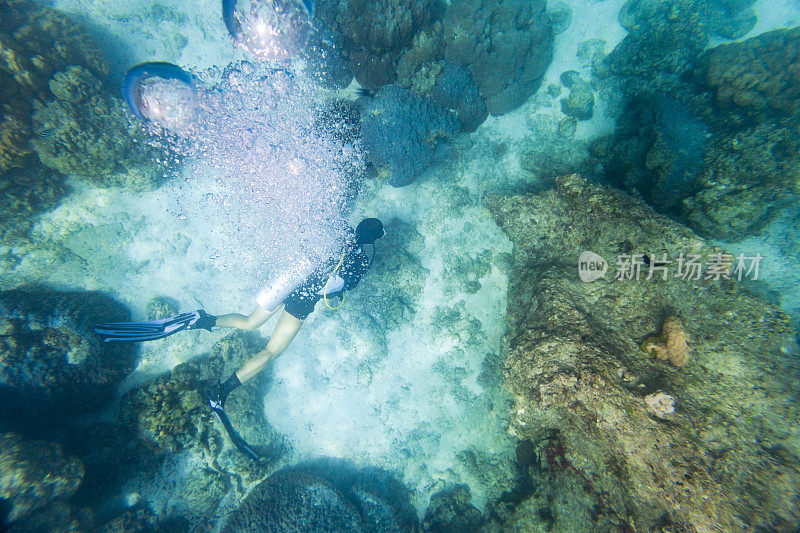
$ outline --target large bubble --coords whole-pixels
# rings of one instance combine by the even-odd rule
[[[244,62],[229,66],[223,73],[200,72],[195,86],[196,120],[185,135],[171,137],[172,147],[188,162],[184,170],[184,179],[172,181],[169,207],[181,221],[187,221],[202,234],[214,267],[224,271],[253,288],[253,294],[272,284],[299,282],[308,275],[310,266],[318,266],[336,256],[346,235],[345,219],[347,206],[352,205],[353,183],[363,177],[365,164],[360,139],[338,134],[343,130],[325,123],[344,115],[330,112],[318,101],[318,87],[299,78],[287,70]]]
[[[197,123],[199,110],[195,83],[191,76],[179,67],[168,63],[153,62],[140,64],[130,69],[123,82],[123,95],[132,112],[139,118],[150,122],[172,133],[185,134]]]
[[[223,18],[228,29],[235,42],[260,59],[271,60],[286,60],[294,57],[305,48],[312,32],[310,5],[300,0],[223,0]]]

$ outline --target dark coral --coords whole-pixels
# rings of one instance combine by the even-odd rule
[[[377,468],[358,468],[340,459],[320,459],[313,462],[282,469],[257,486],[230,517],[223,530],[227,532],[284,531],[363,531],[390,532],[411,531],[417,524],[416,514],[410,502],[409,491],[389,473]]]
[[[481,512],[471,504],[470,488],[466,485],[458,485],[433,494],[423,521],[423,530],[438,533],[457,533],[469,531],[479,531],[484,522],[484,518]]]
[[[448,62],[444,63],[436,78],[435,82],[430,91],[430,96],[433,102],[442,108],[453,111],[458,119],[462,131],[467,132],[475,131],[485,120],[489,114],[486,104],[468,70],[463,66]]]
[[[83,466],[77,458],[64,456],[60,446],[52,442],[24,440],[19,435],[12,433],[0,434],[0,498],[7,500],[9,507],[7,519],[14,527],[14,522],[18,522],[43,508],[65,500],[75,493],[82,481],[84,474]],[[0,520],[0,528],[5,526]]]
[[[762,34],[740,43],[721,45],[710,50],[701,56],[693,71],[693,79],[700,89],[711,93],[714,107],[732,125],[763,121],[769,119],[795,117],[800,113],[800,26],[789,30],[776,30]]]
[[[103,343],[90,329],[93,323],[125,321],[130,318],[129,312],[120,304],[108,297],[96,292],[63,292],[34,288],[5,291],[0,294],[0,401],[4,406],[1,417],[10,425],[36,424],[35,417],[69,414],[76,415],[101,408],[112,396],[118,384],[133,368],[135,360],[135,347],[122,343]]]
[[[380,172],[384,173],[392,187],[401,187],[412,183],[434,162],[441,144],[451,138],[459,129],[457,121],[450,113],[402,88],[395,86],[386,86],[362,104],[362,135],[371,160]]]
[[[706,148],[708,128],[685,106],[661,93],[646,98],[636,97],[629,101],[623,114],[618,120],[616,133],[612,139],[605,139],[595,144],[594,151],[604,151],[606,177],[616,186],[626,190],[638,192],[652,205],[663,211],[679,215],[682,200],[698,192],[703,168],[703,159]]]
[[[65,178],[57,172],[44,168],[31,158],[29,165],[24,168],[12,168],[0,174],[0,221],[0,237],[7,238],[12,235],[22,235],[29,231],[35,220],[35,215],[45,212],[57,206],[62,198],[70,191],[65,182]]]
[[[630,32],[605,59],[597,72],[601,76],[612,74],[620,78],[627,93],[634,93],[666,91],[680,83],[681,76],[691,69],[697,56],[704,50],[710,40],[706,8],[701,0],[630,0],[620,14],[622,23]]]
[[[643,61],[629,48],[615,48],[609,66],[629,65],[634,68],[617,72],[630,101],[613,138],[595,143],[595,153],[603,163],[605,180],[630,190],[636,189],[654,206],[684,221],[704,236],[734,241],[757,233],[794,199],[800,189],[800,151],[797,140],[800,127],[800,27],[790,30],[775,30],[743,42],[718,46],[698,56],[695,46],[684,47],[681,64],[656,63],[645,40],[637,50],[650,58]],[[677,72],[669,72],[661,67],[676,68]]]
[[[345,54],[348,59],[350,69],[361,86],[370,90],[377,90],[382,86],[394,83],[396,76],[396,66],[401,53],[411,45],[413,37],[440,14],[443,5],[437,0],[425,0],[421,2],[410,0],[358,0],[348,1],[328,0],[318,3],[316,16],[334,33],[341,35]]]
[[[448,8],[443,19],[444,59],[466,66],[474,79],[491,115],[496,116],[502,115],[524,103],[539,86],[545,71],[552,59],[553,34],[551,18],[545,10],[546,2],[542,0],[455,0]]]

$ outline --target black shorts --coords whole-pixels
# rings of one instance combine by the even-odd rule
[[[283,302],[284,306],[284,310],[292,316],[300,320],[305,320],[314,310],[316,303],[323,297],[316,293],[319,289],[315,283],[306,281],[293,291]],[[342,295],[343,291],[327,294],[328,300]]]

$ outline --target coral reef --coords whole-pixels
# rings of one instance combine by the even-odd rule
[[[570,89],[568,96],[561,100],[561,108],[564,113],[579,120],[588,120],[592,118],[594,106],[594,92],[590,83],[578,77],[575,79],[570,79],[568,84],[564,84]]]
[[[444,59],[468,67],[491,116],[502,115],[524,103],[540,84],[544,73],[552,58],[553,31],[551,18],[545,10],[545,2],[541,0],[526,1],[516,0],[456,0],[450,4],[442,21],[443,29]]]
[[[48,85],[55,99],[46,104],[34,102],[32,120],[34,135],[30,142],[43,164],[65,174],[76,174],[98,186],[128,186],[136,190],[154,188],[157,174],[151,165],[154,151],[143,147],[144,134],[129,122],[123,110],[121,100],[109,96],[103,89],[102,82],[85,69],[74,65],[63,71],[55,73]]]
[[[600,140],[593,145],[594,154],[602,160],[607,180],[617,187],[640,194],[652,205],[665,212],[679,213],[682,200],[698,192],[707,143],[708,127],[681,103],[662,94],[631,98],[619,120],[613,138]]]
[[[568,4],[559,0],[554,1],[556,2],[549,2],[547,8],[547,13],[552,22],[554,35],[557,35],[567,30],[571,25],[573,17],[572,10]]]
[[[213,415],[202,396],[205,388],[228,376],[223,370],[233,371],[243,364],[247,357],[263,349],[264,341],[256,335],[232,334],[213,346],[211,354],[177,366],[170,372],[123,396],[120,408],[120,417],[124,424],[136,429],[143,439],[149,441],[162,451],[174,453],[191,448],[202,449],[212,457],[217,456],[223,447],[223,435],[215,425]],[[241,432],[246,439],[251,435],[255,438],[251,444],[277,452],[278,441],[277,436],[269,426],[257,404],[257,383],[250,383],[231,396],[227,408],[233,423],[242,422],[241,427],[248,428]]]
[[[629,100],[613,138],[601,140],[594,145],[595,155],[600,162],[603,179],[627,190],[636,190],[655,207],[686,223],[703,236],[735,241],[757,233],[787,206],[800,190],[800,146],[797,141],[800,124],[800,96],[793,75],[800,63],[800,29],[772,31],[743,42],[719,46],[699,55],[700,38],[695,46],[681,45],[678,39],[673,46],[682,46],[681,63],[657,64],[660,57],[645,44],[635,50],[622,42],[605,63],[615,74]],[[678,20],[691,20],[690,12]],[[682,9],[689,9],[684,4],[674,4]]]
[[[0,172],[15,166],[23,166],[31,151],[28,142],[32,130],[30,120],[32,101],[46,101],[51,98],[48,83],[53,74],[72,65],[80,65],[95,75],[103,78],[108,75],[108,66],[104,55],[83,28],[61,13],[26,0],[1,0],[0,10],[4,15],[0,25],[0,101],[2,105],[2,121],[0,125]]]
[[[691,69],[695,59],[707,46],[709,39],[707,12],[701,0],[629,0],[620,12],[621,24],[630,32],[605,59],[595,72],[602,77],[612,74],[623,79],[627,93],[665,91],[679,83],[681,76]]]
[[[66,174],[78,174],[97,186],[126,185],[138,189],[153,188],[158,178],[152,166],[154,150],[146,147],[143,134],[131,126],[122,110],[121,101],[109,94],[104,84],[108,76],[108,65],[102,52],[83,28],[61,13],[25,0],[2,0],[0,8],[5,15],[0,25],[0,100],[3,109],[0,118],[0,173],[14,167],[37,166],[32,162],[37,155],[45,166]]]
[[[324,103],[321,107],[314,123],[314,128],[317,134],[331,140],[330,149],[336,154],[333,158],[337,167],[346,180],[347,193],[342,208],[342,212],[347,213],[351,210],[364,182],[367,178],[367,164],[364,157],[352,157],[356,153],[362,154],[363,148],[360,109],[354,102],[346,99],[332,99]]]
[[[798,361],[781,350],[793,330],[788,315],[744,293],[734,279],[682,276],[670,261],[693,253],[704,266],[718,253],[688,229],[652,211],[646,204],[617,190],[590,185],[576,175],[558,179],[555,188],[539,195],[489,196],[484,202],[514,245],[507,318],[509,347],[503,379],[515,399],[511,430],[531,445],[527,470],[534,488],[516,504],[495,509],[507,529],[530,530],[545,526],[557,530],[698,530],[795,529],[800,526],[800,475]],[[679,316],[692,342],[692,362],[681,368],[642,354],[636,344],[670,316]],[[577,276],[578,256],[588,248],[610,263],[613,273],[589,284]],[[671,414],[665,398],[660,396],[662,418],[653,414],[646,398],[659,391],[673,398]],[[650,260],[629,269],[624,258],[647,254]]]
[[[800,66],[800,27],[768,32],[739,43],[721,45],[710,50],[701,56],[692,72],[694,82],[701,89],[711,93],[714,106],[728,123],[747,125],[754,121],[758,123],[770,119],[797,116],[800,111],[800,86],[797,73]]]
[[[213,346],[211,352],[175,367],[172,371],[138,387],[125,394],[121,399],[119,415],[122,426],[142,440],[154,456],[164,458],[162,467],[146,468],[129,478],[126,484],[146,488],[150,501],[157,513],[181,516],[197,527],[210,527],[225,496],[242,497],[248,485],[261,479],[273,469],[287,450],[283,440],[270,425],[264,415],[262,390],[266,377],[262,375],[232,393],[226,403],[226,410],[235,428],[261,455],[262,460],[257,463],[242,455],[230,442],[221,424],[217,422],[203,396],[207,388],[229,375],[265,346],[265,341],[258,334],[237,332],[223,338]],[[183,489],[179,498],[159,497],[159,491],[169,490],[170,480],[177,477]],[[187,470],[181,466],[183,460],[198,467]]]
[[[435,80],[430,90],[430,96],[433,102],[444,109],[453,110],[461,126],[461,131],[468,132],[474,131],[484,122],[488,115],[488,110],[468,70],[463,66],[444,61],[439,66]]]
[[[358,0],[350,1],[327,0],[317,3],[315,16],[329,29],[342,37],[344,52],[352,73],[361,86],[370,90],[379,90],[382,86],[394,83],[396,76],[396,65],[401,53],[410,46],[415,35],[441,13],[442,6],[439,0],[427,0],[420,2],[409,0],[380,0],[376,1]]]
[[[362,104],[361,114],[362,120],[361,128],[365,146],[373,163],[377,167],[379,172],[387,176],[390,184],[396,188],[408,185],[418,178],[435,160],[438,148],[458,131],[457,121],[452,115],[413,94],[409,90],[394,86],[385,86]]]
[[[133,369],[135,358],[135,347],[121,343],[102,343],[91,331],[92,323],[125,321],[131,317],[122,305],[97,292],[60,292],[37,288],[27,288],[0,292],[0,400],[4,406],[1,419],[10,426],[36,422],[35,418],[47,415],[82,414],[99,408],[111,399],[117,385]]]
[[[387,472],[377,468],[357,468],[341,459],[320,459],[313,462],[280,470],[258,485],[230,517],[222,531],[233,532],[274,530],[293,531],[409,531],[417,526],[416,514],[410,502],[408,490]]]
[[[645,352],[662,360],[668,361],[676,366],[680,367],[684,366],[688,363],[690,356],[690,351],[683,325],[678,317],[671,316],[666,318],[662,326],[662,331],[660,336],[656,337],[648,337],[643,341],[642,348]]]
[[[62,502],[74,494],[80,485],[84,475],[83,467],[80,461],[73,457],[65,457],[59,445],[50,442],[23,440],[20,436],[13,433],[0,434],[0,497],[8,501],[10,508],[6,519],[11,523],[16,522],[57,502]],[[0,516],[0,526],[3,526],[3,516]]]

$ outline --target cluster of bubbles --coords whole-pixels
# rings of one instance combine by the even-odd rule
[[[308,0],[304,3],[300,0],[223,0],[223,19],[229,32],[237,44],[243,47],[256,57],[269,60],[283,60],[293,58],[307,45],[313,31],[312,20],[313,4]]]
[[[321,111],[317,87],[291,71],[263,61],[230,64],[223,72],[211,71],[191,74],[169,63],[145,63],[131,68],[124,81],[124,97],[135,116],[155,135],[169,140],[172,149],[188,162],[191,176],[214,174],[214,179],[199,196],[192,178],[172,185],[180,216],[194,224],[203,224],[214,241],[212,258],[218,266],[250,274],[253,282],[283,279],[287,283],[302,281],[310,269],[335,256],[345,236],[345,216],[364,166],[360,145],[330,133],[336,130],[320,123]],[[224,19],[235,41],[250,50],[258,59],[285,59],[294,55],[307,41],[310,30],[310,7],[298,1],[271,0],[223,1]]]

